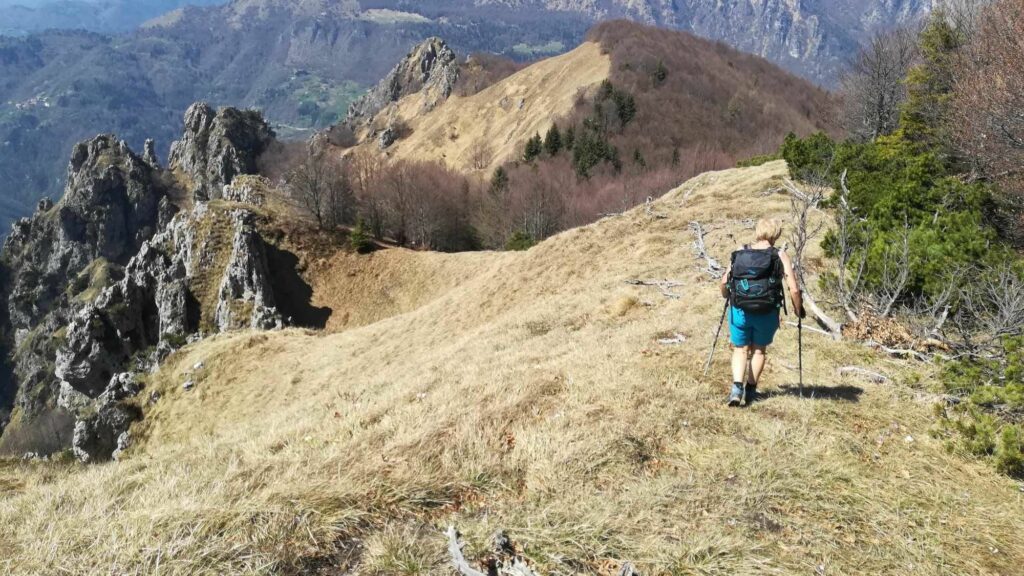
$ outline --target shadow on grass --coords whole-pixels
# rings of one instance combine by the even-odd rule
[[[864,392],[863,388],[848,385],[824,386],[805,384],[802,389],[802,398],[812,400],[828,400],[848,402],[859,402],[860,395]],[[754,402],[757,402],[780,396],[801,397],[801,388],[797,385],[781,385],[776,389],[760,392]]]

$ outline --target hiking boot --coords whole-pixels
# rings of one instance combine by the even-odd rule
[[[746,388],[746,404],[749,405],[759,399],[757,385],[755,384],[749,384]]]
[[[742,402],[743,394],[743,386],[738,383],[734,383],[728,401],[728,405],[732,407],[740,406]]]

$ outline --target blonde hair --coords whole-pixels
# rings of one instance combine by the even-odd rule
[[[756,223],[755,232],[757,241],[766,241],[774,245],[777,240],[782,236],[782,223],[775,219],[761,219]]]

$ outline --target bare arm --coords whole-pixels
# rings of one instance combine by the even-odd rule
[[[779,256],[784,268],[784,272],[795,312],[799,318],[805,318],[802,299],[802,291],[795,272],[792,261],[788,253],[779,250]]]
[[[720,291],[723,298],[729,298],[729,292],[728,281],[731,270],[731,266],[726,268],[725,272],[722,277],[720,283]]]

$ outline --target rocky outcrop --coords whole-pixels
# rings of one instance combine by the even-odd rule
[[[264,205],[267,192],[272,186],[269,180],[261,176],[252,176],[246,175],[235,178],[231,184],[224,186],[222,194],[223,199],[234,202],[246,204],[259,207]]]
[[[154,369],[174,349],[212,332],[246,328],[272,329],[284,325],[275,305],[273,274],[258,224],[266,220],[241,204],[260,206],[271,184],[261,177],[248,175],[272,134],[258,113],[224,109],[215,114],[202,104],[190,109],[186,134],[176,145],[172,164],[202,189],[193,190],[198,197],[214,192],[237,204],[223,206],[197,201],[191,210],[180,211],[171,200],[170,175],[159,168],[151,143],[143,159],[110,135],[76,145],[69,168],[67,189],[60,203],[40,202],[36,215],[18,222],[0,253],[0,296],[4,305],[0,326],[0,428],[8,417],[9,398],[15,398],[21,430],[30,432],[35,416],[59,409],[70,426],[64,440],[80,460],[94,463],[124,452],[130,439],[128,429],[139,413],[127,399],[140,392],[133,375]],[[13,359],[13,378],[6,378],[2,369],[7,359]]]
[[[160,165],[155,149],[155,143],[153,139],[146,139],[144,143],[144,147],[143,160],[152,167],[156,169],[160,169]]]
[[[53,371],[55,350],[83,295],[90,295],[100,283],[119,273],[121,267],[156,231],[158,207],[166,192],[158,173],[114,136],[100,136],[75,146],[69,166],[65,195],[58,204],[42,201],[35,216],[18,221],[5,242],[0,257],[6,272],[3,279],[5,313],[3,333],[13,362],[14,379],[17,385],[16,404],[29,415],[40,409],[55,395],[58,382]]]
[[[258,111],[223,108],[217,111],[204,103],[196,103],[189,108],[185,116],[185,132],[182,138],[172,145],[169,160],[169,167],[184,174],[191,183],[193,197],[198,200],[219,199],[222,194],[223,187],[230,184],[236,176],[244,174],[255,174],[257,170],[257,160],[274,139],[274,133]]]
[[[458,78],[459,66],[454,51],[440,38],[432,37],[418,45],[404,58],[395,67],[386,77],[365,95],[350,106],[347,118],[349,123],[372,118],[389,105],[408,95],[419,93],[423,95],[423,106],[425,110],[431,109],[450,96]]]
[[[237,211],[232,214],[235,224],[231,255],[219,288],[215,322],[221,332],[248,326],[260,329],[282,328],[282,319],[274,306],[273,292],[271,286],[265,246],[253,223],[252,213]]]

